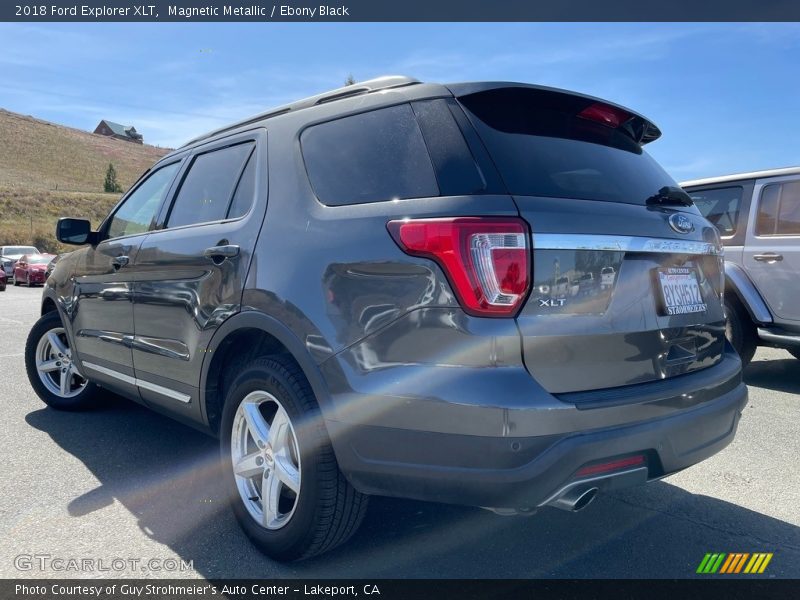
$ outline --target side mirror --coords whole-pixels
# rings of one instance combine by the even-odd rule
[[[67,218],[59,218],[56,229],[56,238],[64,244],[81,245],[94,242],[96,235],[92,232],[90,221],[85,219]]]

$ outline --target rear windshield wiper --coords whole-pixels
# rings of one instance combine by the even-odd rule
[[[692,206],[693,202],[690,196],[681,188],[672,186],[664,186],[655,194],[646,199],[646,205],[673,205]]]

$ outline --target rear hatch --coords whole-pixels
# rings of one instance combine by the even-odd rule
[[[724,349],[724,320],[720,299],[722,288],[720,245],[716,231],[699,213],[679,187],[641,147],[661,135],[657,128],[641,116],[597,99],[545,88],[486,84],[484,89],[454,86],[453,91],[482,140],[520,212],[532,229],[533,259],[531,292],[518,317],[526,367],[533,377],[551,393],[566,394],[663,380],[719,363]]]

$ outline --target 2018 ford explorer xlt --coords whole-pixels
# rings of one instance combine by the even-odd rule
[[[250,538],[270,556],[290,560],[324,551],[348,539],[361,520],[371,493],[481,506],[503,513],[529,513],[548,505],[577,511],[602,490],[642,483],[678,471],[715,453],[732,440],[746,397],[739,359],[724,339],[720,237],[668,175],[641,148],[661,134],[646,118],[618,106],[572,92],[515,83],[425,84],[401,76],[354,85],[283,107],[191,141],[162,159],[135,184],[95,232],[84,219],[61,219],[56,233],[63,243],[89,244],[60,260],[45,286],[41,320],[33,327],[25,352],[30,382],[43,400],[56,409],[80,409],[102,400],[104,387],[219,436],[233,510]]]

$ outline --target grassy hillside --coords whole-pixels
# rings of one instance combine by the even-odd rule
[[[113,162],[121,187],[126,189],[149,167],[169,150],[109,138],[39,120],[0,109],[0,244],[34,244],[41,250],[64,251],[54,238],[55,223],[60,216],[86,217],[97,225],[121,195],[103,193],[103,185],[108,164]]]

